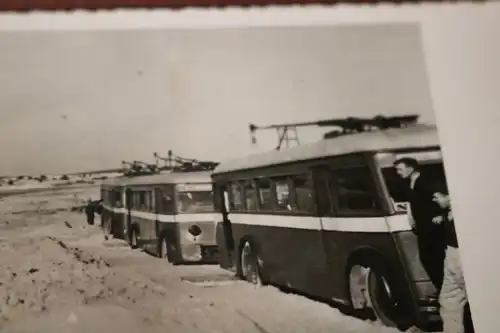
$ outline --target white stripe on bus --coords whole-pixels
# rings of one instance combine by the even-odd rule
[[[169,223],[176,222],[175,220],[175,216],[173,215],[157,214],[159,215],[155,215],[155,219],[156,217],[159,222]]]
[[[214,221],[215,223],[215,218],[214,214],[209,213],[191,214],[180,214],[174,215],[162,214],[158,214],[147,212],[134,211],[130,211],[131,216],[132,216],[149,220],[157,220],[160,222],[176,222],[180,223],[201,222],[209,222]]]
[[[331,231],[354,232],[386,233],[404,231],[410,231],[411,227],[407,215],[398,215],[386,217],[354,218],[346,218],[342,217],[330,218],[331,217],[324,218],[296,216],[274,215],[246,214],[237,214],[233,213],[229,215],[230,221],[235,224],[242,224],[249,225],[278,227],[309,230],[322,230]]]
[[[215,221],[216,215],[212,213],[198,213],[196,214],[179,214],[175,215],[176,222],[181,222],[179,223],[188,222],[202,222]]]
[[[111,212],[123,214],[125,214],[127,210],[125,209],[127,208],[114,208],[110,206],[106,205],[103,204],[102,207],[107,210]]]
[[[145,219],[150,220],[156,220],[156,214],[148,212],[135,211],[131,210],[130,213],[131,216]]]

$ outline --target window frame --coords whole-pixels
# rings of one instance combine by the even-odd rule
[[[292,202],[292,210],[294,214],[299,215],[316,215],[317,213],[316,193],[316,189],[314,185],[314,179],[311,170],[307,170],[309,171],[290,175],[289,177],[289,182],[291,186]],[[303,177],[306,179],[305,183],[311,197],[311,206],[309,211],[301,210],[299,206],[298,201],[297,189],[295,185],[294,179],[301,178],[299,177]]]
[[[230,190],[229,191],[228,190],[230,207],[228,207],[228,212],[231,213],[242,213],[246,212],[244,193],[244,189],[240,180],[234,180],[229,182],[228,181],[227,185]],[[233,185],[237,185],[239,189],[240,197],[240,201],[241,207],[237,208],[233,208],[234,202],[234,198]]]
[[[327,176],[328,182],[328,186],[332,203],[333,212],[331,212],[334,217],[378,217],[385,216],[385,205],[377,180],[378,175],[374,172],[374,168],[368,163],[361,163],[356,165],[332,166],[329,167],[329,175]],[[365,169],[370,177],[370,182],[369,187],[377,206],[376,208],[355,210],[345,210],[340,208],[338,189],[339,189],[335,180],[337,175],[344,171],[351,171],[357,169]]]
[[[259,208],[259,199],[257,191],[257,187],[256,183],[254,179],[248,179],[241,182],[239,183],[242,183],[243,196],[243,203],[244,211],[248,213],[255,213],[260,212]],[[249,209],[247,199],[248,199],[247,194],[247,187],[248,185],[252,186],[254,191],[252,200],[254,201],[255,205],[255,209]]]
[[[177,206],[176,193],[174,185],[169,184],[167,185],[163,185],[156,188],[156,194],[155,198],[156,204],[155,210],[158,214],[165,215],[173,215],[177,213]],[[164,194],[172,196],[170,201],[164,200]],[[168,207],[164,204],[168,202],[171,205],[170,210],[165,209]]]
[[[290,214],[294,215],[295,211],[294,210],[293,193],[293,189],[290,177],[290,175],[286,174],[288,175],[271,176],[272,183],[273,203],[274,209],[274,213],[279,214]],[[286,180],[286,184],[288,188],[288,196],[287,200],[291,206],[291,210],[287,210],[280,208],[278,204],[277,189],[277,185],[282,179]]]
[[[257,204],[258,209],[256,210],[260,213],[265,214],[271,214],[275,212],[275,204],[276,198],[275,200],[276,195],[275,191],[274,182],[271,178],[272,177],[260,177],[254,179],[255,184],[256,188]],[[269,191],[270,199],[269,206],[270,207],[266,208],[261,207],[263,206],[261,198],[261,194],[260,192],[261,188],[258,183],[264,180],[269,182]]]

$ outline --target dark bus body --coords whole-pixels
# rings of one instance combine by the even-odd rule
[[[221,266],[252,282],[273,284],[290,288],[315,297],[338,302],[358,310],[371,309],[385,326],[423,325],[440,320],[436,291],[419,261],[416,237],[410,224],[401,183],[394,173],[392,162],[400,156],[414,156],[422,162],[423,170],[435,176],[436,181],[445,181],[436,127],[428,125],[416,125],[407,128],[352,134],[290,149],[254,155],[247,158],[220,164],[213,173],[215,204],[218,213],[217,240]]]

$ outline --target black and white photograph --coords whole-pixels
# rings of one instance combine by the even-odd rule
[[[440,125],[422,23],[393,21],[326,25],[189,28],[0,31],[0,302],[0,331],[12,333],[84,332],[255,333],[320,333],[475,332],[462,262],[462,237],[455,227],[454,201],[449,189],[447,155],[441,150]]]

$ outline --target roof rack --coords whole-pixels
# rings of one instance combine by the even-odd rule
[[[323,137],[326,139],[333,138],[349,134],[367,132],[378,130],[385,130],[393,128],[402,128],[414,125],[418,123],[419,115],[410,115],[386,117],[387,116],[378,115],[372,118],[362,118],[350,117],[342,119],[336,119],[326,120],[318,122],[318,126],[331,126],[340,127],[340,130],[336,130],[325,133]]]
[[[195,159],[181,157],[175,154],[169,149],[167,157],[163,157],[155,152],[154,156],[156,160],[156,164],[160,170],[167,170],[173,172],[184,172],[209,171],[213,170],[220,162],[208,161],[202,161]],[[163,166],[158,165],[160,160],[164,162]]]
[[[274,124],[263,126],[258,126],[250,123],[249,128],[252,141],[252,145],[257,143],[255,135],[257,130],[267,130],[272,129],[276,130],[278,137],[278,144],[275,149],[280,150],[284,144],[288,149],[292,144],[300,146],[297,129],[299,127],[315,126],[324,127],[340,127],[340,130],[332,131],[325,134],[323,138],[330,138],[337,137],[341,135],[370,131],[376,128],[381,130],[391,128],[399,128],[411,125],[416,123],[419,117],[418,115],[408,115],[388,117],[380,115],[371,118],[359,118],[353,117],[315,121],[291,123]]]

